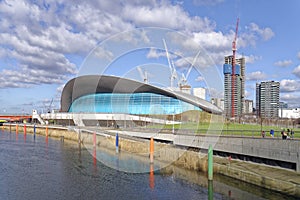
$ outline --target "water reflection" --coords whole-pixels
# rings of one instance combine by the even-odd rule
[[[150,169],[149,172],[150,170],[149,175],[149,185],[152,190],[153,190],[155,186],[154,171],[154,167],[152,162],[150,165]]]
[[[97,168],[97,153],[96,146],[94,146],[93,149],[93,164],[95,171]]]

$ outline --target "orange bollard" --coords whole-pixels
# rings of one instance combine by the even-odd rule
[[[48,137],[48,126],[46,126],[46,137]]]
[[[16,134],[18,134],[18,124],[16,124]]]
[[[26,135],[26,124],[25,123],[23,128],[24,130],[24,135]]]
[[[152,137],[150,140],[150,163],[153,163],[154,155],[154,140]]]

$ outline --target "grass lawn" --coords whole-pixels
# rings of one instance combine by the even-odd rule
[[[194,123],[184,123],[180,125],[174,125],[175,130],[176,129],[184,130],[192,132],[196,132],[201,134],[207,134],[207,131],[210,130],[212,134],[218,134],[222,133],[222,135],[227,135],[246,136],[250,136],[261,137],[261,130],[265,131],[266,137],[270,137],[270,130],[273,129],[275,133],[275,137],[281,137],[281,132],[284,128],[286,132],[287,131],[287,127],[283,127],[271,126],[256,124],[250,124],[228,123],[221,124],[215,123],[198,123],[200,124]],[[294,137],[296,138],[300,138],[300,129],[298,128],[289,127],[289,129],[293,129],[295,133]],[[166,125],[165,124],[164,129],[172,129],[173,125]],[[148,128],[157,128],[159,127],[153,126],[148,126]],[[217,132],[213,131],[215,130],[220,130]]]

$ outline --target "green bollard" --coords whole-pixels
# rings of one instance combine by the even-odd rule
[[[213,179],[213,149],[211,144],[209,145],[208,154],[208,180],[212,181]]]

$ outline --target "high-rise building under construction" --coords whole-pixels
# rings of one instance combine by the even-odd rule
[[[231,55],[225,57],[225,61],[223,66],[224,80],[224,113],[227,118],[233,118],[231,117],[237,118],[242,116],[244,106],[245,98],[245,59],[244,57],[237,59],[236,58],[235,71],[234,69],[235,73],[236,74],[232,75],[232,64],[233,56]]]

